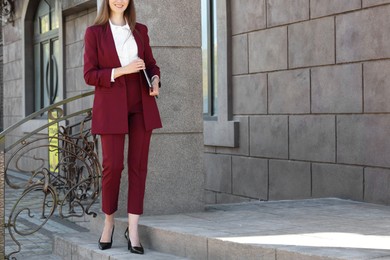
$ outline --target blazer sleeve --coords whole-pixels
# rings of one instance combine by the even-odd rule
[[[86,84],[93,86],[111,87],[111,76],[112,68],[101,68],[99,63],[97,37],[96,32],[90,27],[88,27],[85,34],[84,65],[84,77]]]
[[[160,68],[157,66],[156,61],[154,58],[150,44],[150,40],[148,34],[148,29],[145,25],[144,27],[145,28],[144,39],[145,39],[144,46],[145,50],[144,51],[144,59],[147,72],[150,77],[157,75],[161,78],[160,73]]]

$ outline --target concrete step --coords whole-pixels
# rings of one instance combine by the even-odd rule
[[[20,259],[37,260],[43,260],[41,259],[48,260],[62,260],[64,259],[59,256],[54,255],[50,254],[52,255],[43,255],[31,256],[24,258],[18,258],[16,259]]]
[[[113,246],[111,249],[102,251],[98,247],[98,242],[99,237],[92,233],[86,232],[88,233],[69,234],[65,237],[61,236],[55,236],[53,252],[59,259],[68,260],[122,260],[129,259],[152,260],[174,260],[187,259],[184,258],[158,252],[145,248],[145,254],[143,255],[132,254],[127,249],[127,244],[125,239],[113,239]],[[40,259],[46,259],[45,257]]]
[[[248,203],[210,206],[203,212],[174,215],[158,216],[143,216],[140,221],[140,238],[144,247],[160,252],[192,259],[241,259],[300,260],[313,259],[317,260],[342,259],[390,259],[390,207],[337,199],[314,199],[310,200],[267,202],[252,202]],[[115,239],[123,239],[123,233],[127,224],[127,219],[116,219]],[[99,217],[93,221],[94,225],[93,232],[99,237],[103,223],[103,218]]]

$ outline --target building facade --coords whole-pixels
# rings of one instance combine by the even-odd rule
[[[206,203],[225,203],[252,200],[279,200],[334,197],[384,204],[390,204],[390,142],[388,137],[390,126],[390,44],[390,0],[239,0],[229,1],[209,1],[209,15],[215,15],[212,32],[216,35],[218,47],[211,51],[217,68],[208,72],[218,93],[211,96],[216,90],[206,91],[206,99],[215,101],[216,114],[205,111],[206,118],[204,132],[205,139]]]
[[[390,128],[390,34],[390,0],[384,0],[183,0],[136,0],[138,20],[148,25],[154,54],[162,70],[162,92],[158,102],[162,115],[164,128],[155,132],[152,140],[145,210],[148,215],[200,210],[204,203],[227,203],[254,200],[274,200],[334,197],[384,204],[390,204],[390,139],[386,137]],[[19,0],[15,2],[14,24],[3,24],[4,126],[8,127],[42,107],[59,100],[90,91],[91,87],[84,84],[82,55],[84,32],[96,16],[98,0]],[[92,98],[87,102],[67,107],[68,112],[77,111],[91,106]],[[202,63],[203,67],[203,99],[202,94]],[[43,87],[49,81],[49,90]]]

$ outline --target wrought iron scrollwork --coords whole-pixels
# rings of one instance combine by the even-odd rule
[[[63,110],[54,104],[46,111],[51,119],[48,124],[44,125],[25,135],[21,139],[5,148],[6,157],[4,178],[7,185],[14,190],[20,190],[21,194],[8,214],[5,225],[10,236],[17,248],[12,252],[7,252],[6,259],[16,259],[11,256],[21,251],[22,246],[18,241],[15,235],[24,236],[30,235],[41,229],[57,210],[59,216],[63,218],[80,217],[87,215],[97,216],[90,208],[96,201],[100,195],[101,189],[100,185],[101,169],[97,152],[97,137],[91,133],[90,123],[91,119],[91,108],[68,115],[64,115]],[[28,228],[18,222],[23,218],[32,220],[36,225]],[[58,130],[54,133],[42,134],[42,129],[47,129],[54,125],[58,125]],[[54,153],[58,159],[55,165],[50,165],[48,158],[50,152]],[[25,177],[21,179],[15,176],[15,172]],[[56,116],[52,118],[51,111],[56,111]],[[4,133],[1,138],[4,142]],[[29,203],[33,199],[35,203]]]
[[[0,6],[2,18],[3,21],[7,23],[12,23],[13,25],[14,21],[15,7],[14,0],[0,0]]]

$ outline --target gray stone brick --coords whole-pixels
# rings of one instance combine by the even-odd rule
[[[283,0],[267,0],[267,26],[274,26],[278,25],[291,23],[309,19],[309,6],[310,0],[291,0],[287,1]]]
[[[21,60],[22,58],[22,41],[20,40],[13,42],[3,46],[3,64],[10,63],[8,62],[13,62],[17,60]]]
[[[235,76],[233,78],[233,114],[263,114],[267,113],[267,80],[265,74],[253,74],[255,75]]]
[[[363,107],[362,102],[362,68],[361,64],[349,64],[347,65],[343,65],[315,68],[312,69],[312,74],[311,78],[312,82],[312,113],[357,113],[362,112]]]
[[[231,170],[231,156],[227,155],[211,154],[204,154],[205,178],[205,189],[213,191],[232,193],[232,185],[231,181],[232,175]]]
[[[10,44],[6,45],[3,45],[2,48],[2,57],[3,59],[2,64],[8,63],[10,59],[9,57],[10,55],[10,50],[9,52],[10,46]]]
[[[22,63],[21,59],[16,61],[5,64],[3,64],[3,78],[4,82],[7,81],[21,79],[23,70],[22,69]]]
[[[359,9],[361,8],[361,0],[311,0],[310,5],[310,12],[311,18],[315,18],[348,11]]]
[[[91,24],[88,24],[88,13],[85,14],[75,19],[75,41],[82,41],[84,38],[86,28]]]
[[[282,160],[269,160],[269,199],[272,200],[295,199],[303,199],[311,197],[311,182],[310,163]]]
[[[232,31],[233,35],[245,32],[262,29],[266,27],[266,13],[265,0],[237,0],[231,1],[232,27]]]
[[[22,106],[23,102],[21,101],[23,101],[22,97],[16,97],[14,98],[8,98],[4,99],[3,107],[3,111],[4,115],[21,116],[23,116]]]
[[[216,153],[216,147],[214,146],[204,146],[204,152],[207,153]]]
[[[296,24],[289,26],[289,64],[291,68],[300,67],[313,66],[318,65],[333,64],[335,60],[334,33],[334,18],[329,17]]]
[[[263,200],[267,200],[268,190],[268,160],[264,159],[253,158],[247,157],[240,157],[232,156],[232,189],[234,195],[240,195],[244,196],[258,199]]]
[[[362,0],[363,4],[363,7],[367,7],[383,4],[390,3],[390,0]]]
[[[296,70],[270,73],[268,76],[268,84],[269,112],[270,114],[291,113],[297,114],[298,113],[310,113],[310,72],[307,68],[303,70]]]
[[[2,27],[3,39],[3,44],[6,45],[17,41],[22,40],[22,34],[21,19],[17,19],[14,21],[14,25],[11,23],[9,23]]]
[[[240,74],[248,73],[249,69],[248,60],[248,37],[247,33],[242,35],[232,36],[232,49],[233,47],[232,56],[232,71],[233,75]]]
[[[73,18],[72,20],[66,21],[65,24],[65,45],[68,45],[74,43],[76,38],[75,21]],[[84,33],[85,35],[85,30]],[[83,37],[84,39],[84,34]]]
[[[382,58],[386,58],[390,57],[390,49],[388,44],[390,41],[390,31],[382,28],[390,28],[390,22],[389,16],[390,10],[390,5],[380,7],[367,9],[360,11],[338,16],[336,18],[336,38],[337,62],[347,62]]]
[[[236,116],[232,119],[239,122],[239,146],[235,148],[219,147],[216,148],[217,153],[227,154],[238,155],[249,155],[249,137],[248,133],[249,123],[249,117],[245,116]]]
[[[291,116],[289,124],[290,159],[305,160],[327,162],[335,162],[335,117],[330,115],[323,115],[319,116],[311,115],[305,116]]]
[[[312,164],[312,197],[335,197],[345,199],[349,199],[361,201],[363,200],[363,167],[350,166],[331,164]]]
[[[390,139],[388,138],[390,126],[390,115],[341,115],[337,117],[337,162],[341,163],[374,166],[390,167],[390,162],[389,158],[390,150]]]
[[[390,191],[389,193],[390,185],[390,169],[370,168],[365,168],[364,171],[364,201],[371,203],[378,203],[388,205],[390,204]]]
[[[83,4],[87,2],[91,2],[91,0],[67,0],[62,3],[62,7],[64,10],[67,9],[74,7],[78,5]]]
[[[280,27],[249,33],[249,73],[257,72],[287,69],[287,27]]]
[[[288,120],[287,116],[257,116],[250,118],[250,155],[262,157],[288,159]]]
[[[96,8],[92,8],[94,9],[89,9],[88,20],[88,24],[91,25],[93,24],[95,19],[97,15],[97,11]]]
[[[75,71],[77,69],[71,68],[67,69],[65,69],[65,71],[66,79],[65,77],[66,83],[66,91],[69,92],[73,92],[77,90],[76,86]],[[84,78],[83,79],[84,81]]]
[[[3,86],[4,96],[4,100],[8,99],[9,98],[22,97],[23,95],[24,86],[21,79],[17,80],[13,80],[4,82]]]
[[[66,68],[74,68],[79,67],[83,65],[83,64],[84,42],[80,41],[69,45],[65,47],[66,49],[66,58],[67,56],[66,63]]]
[[[87,85],[86,85],[83,74],[83,67],[79,67],[74,69],[75,85],[76,90],[79,91],[90,91],[94,89],[95,88]]]
[[[364,63],[364,112],[390,112],[390,72],[390,61],[380,61],[376,62],[372,62]]]

